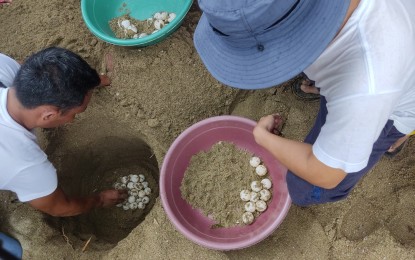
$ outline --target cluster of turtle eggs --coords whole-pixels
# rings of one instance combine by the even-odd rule
[[[267,203],[271,198],[271,193],[270,191],[272,184],[271,180],[268,178],[264,178],[260,181],[256,180],[251,182],[250,186],[251,190],[245,189],[240,192],[240,196],[243,201],[246,202],[245,207],[245,212],[242,216],[243,223],[248,225],[252,223],[255,218],[254,213],[257,212],[260,214],[267,209]],[[267,169],[261,162],[260,158],[255,156],[250,159],[250,166],[255,167],[255,171],[258,176],[263,177],[268,173]]]
[[[114,188],[119,190],[124,189],[128,190],[128,197],[123,203],[117,204],[117,207],[121,207],[125,210],[144,209],[150,200],[149,196],[151,193],[151,189],[148,185],[148,181],[145,181],[145,177],[142,173],[138,175],[132,174],[131,175],[120,177],[117,182],[114,183]]]
[[[146,19],[147,25],[151,26],[151,24],[154,28],[153,32],[151,34],[158,32],[161,29],[166,25],[171,22],[176,18],[176,14],[175,13],[171,13],[164,11],[160,12],[156,12],[151,18]],[[138,31],[137,27],[130,22],[130,20],[121,20],[123,21],[118,21],[118,25],[119,27],[124,29],[124,33],[127,35],[131,35],[132,34],[134,39],[141,38],[148,36],[149,35],[145,32],[138,32]]]

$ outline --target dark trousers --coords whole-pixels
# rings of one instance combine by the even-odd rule
[[[298,177],[289,170],[287,174],[287,182],[289,193],[294,204],[301,206],[306,206],[314,204],[320,204],[328,202],[334,202],[346,198],[352,189],[365,174],[370,171],[383,155],[395,141],[404,135],[395,128],[392,120],[388,120],[376,142],[374,143],[368,164],[365,168],[357,172],[347,173],[347,175],[337,187],[332,189],[326,189],[315,186]],[[320,109],[315,124],[307,136],[304,142],[306,143],[313,144],[317,138],[320,132],[322,127],[325,123],[327,114],[326,99],[321,95],[320,104]]]

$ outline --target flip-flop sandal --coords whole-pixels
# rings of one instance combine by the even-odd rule
[[[396,156],[405,146],[408,142],[409,139],[407,139],[392,152],[390,152],[386,151],[384,155],[389,158],[392,158]]]
[[[310,86],[315,84],[314,83],[314,82],[306,78],[301,77],[295,81],[291,86],[292,92],[300,99],[306,101],[317,101],[320,99],[320,95],[318,94],[311,93],[307,93],[302,90],[301,89],[301,84],[302,86],[304,80],[309,80],[310,82]]]

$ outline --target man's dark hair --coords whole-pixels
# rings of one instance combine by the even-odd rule
[[[99,85],[100,79],[98,74],[95,69],[91,68],[87,62],[78,55],[66,49],[55,47],[50,47],[31,55],[22,65],[17,74],[12,85],[16,91],[16,96],[23,106],[28,109],[35,108],[41,105],[53,105],[64,111],[81,105],[88,91]]]

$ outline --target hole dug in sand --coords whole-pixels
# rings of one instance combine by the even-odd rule
[[[91,237],[88,250],[108,249],[113,247],[143,221],[152,208],[159,194],[158,185],[159,171],[157,161],[150,147],[142,140],[138,138],[132,138],[108,136],[89,143],[72,151],[66,151],[58,157],[60,167],[58,171],[59,185],[67,194],[75,196],[85,195],[107,189],[112,189],[114,184],[120,177],[132,174],[143,174],[152,191],[149,196],[150,200],[144,209],[125,210],[121,207],[115,207],[103,209],[96,209],[89,213],[74,217],[60,218],[48,217],[47,222],[60,231],[67,241],[77,248],[82,247]]]

